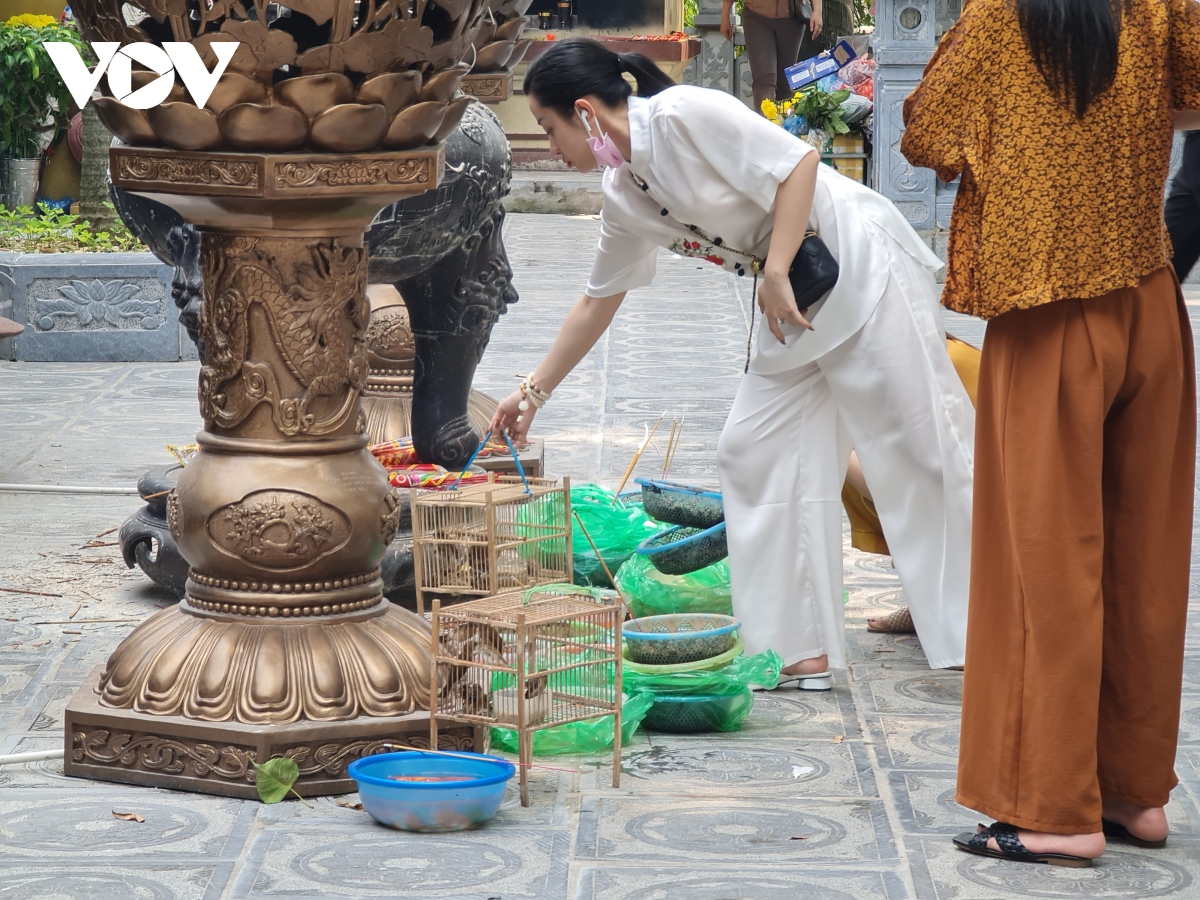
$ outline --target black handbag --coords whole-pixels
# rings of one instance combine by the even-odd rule
[[[811,19],[813,12],[812,4],[807,0],[790,0],[790,8],[792,17],[802,22],[807,22]]]
[[[809,231],[802,242],[789,270],[789,278],[798,307],[803,313],[813,306],[834,288],[839,276],[839,266],[827,246],[816,233]]]

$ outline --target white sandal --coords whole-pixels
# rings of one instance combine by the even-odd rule
[[[756,685],[751,690],[758,691],[776,690],[795,683],[796,688],[801,691],[820,692],[826,692],[832,690],[832,670],[826,670],[826,672],[800,675],[790,675],[782,674],[774,687],[769,689]]]

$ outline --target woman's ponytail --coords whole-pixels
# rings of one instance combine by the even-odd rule
[[[621,71],[630,75],[634,78],[637,86],[637,96],[642,97],[652,96],[670,87],[674,86],[675,82],[660,69],[652,60],[640,53],[616,54]]]
[[[610,107],[619,106],[633,94],[623,75],[627,73],[635,80],[638,97],[652,96],[675,84],[650,58],[638,53],[615,54],[597,41],[585,38],[574,38],[556,43],[531,64],[525,76],[523,88],[525,95],[535,97],[541,106],[554,110],[564,117],[572,116],[575,102],[582,97],[595,96]]]

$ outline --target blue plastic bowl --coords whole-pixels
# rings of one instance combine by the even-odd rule
[[[374,755],[356,760],[348,768],[348,774],[357,782],[360,798],[366,811],[381,824],[397,829],[415,832],[454,832],[477,827],[492,818],[500,807],[508,782],[517,771],[513,764],[500,758],[481,754],[463,753],[450,756],[413,751],[404,751]],[[401,776],[467,778],[460,781],[397,781],[388,776]]]

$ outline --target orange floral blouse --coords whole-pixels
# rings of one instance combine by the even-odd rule
[[[1171,253],[1163,217],[1163,200],[1172,143],[1172,109],[1200,110],[1200,3],[1195,0],[1127,0],[1123,20],[1116,80],[1080,120],[1050,93],[1035,65],[1010,0],[969,0],[959,21],[946,33],[919,86],[905,102],[902,152],[912,165],[934,169],[945,182],[962,175],[951,223],[944,305],[956,311],[986,318],[1067,298],[1089,298],[1138,284],[1139,278],[1168,264]]]

